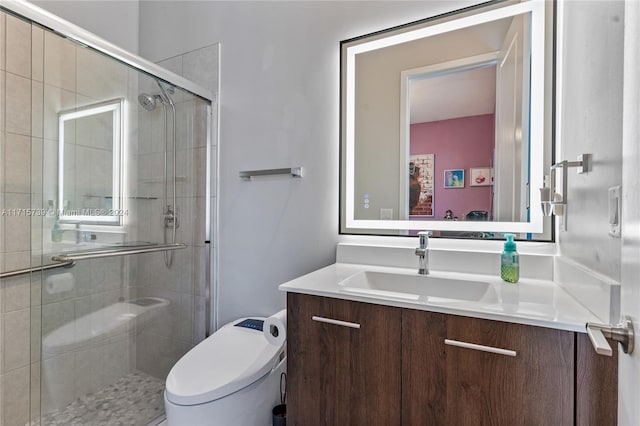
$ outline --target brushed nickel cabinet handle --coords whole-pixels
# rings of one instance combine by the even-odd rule
[[[312,320],[319,322],[336,325],[341,326],[358,329],[360,328],[360,324],[358,323],[349,322],[338,320],[322,317],[316,316],[312,316]]]
[[[493,353],[509,356],[515,357],[517,355],[516,351],[506,349],[498,348],[487,346],[464,342],[449,339],[445,339],[445,344],[447,345],[476,350]]]

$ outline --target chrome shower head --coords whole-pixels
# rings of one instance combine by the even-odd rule
[[[140,104],[145,110],[149,111],[153,111],[156,107],[156,100],[159,99],[162,101],[160,98],[160,95],[155,94],[153,95],[143,93],[138,96],[138,99]]]

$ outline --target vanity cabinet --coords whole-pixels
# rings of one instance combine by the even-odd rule
[[[328,298],[288,292],[288,423],[295,425],[572,425],[615,425],[617,408],[616,392],[617,358],[598,357],[584,334],[547,328]]]

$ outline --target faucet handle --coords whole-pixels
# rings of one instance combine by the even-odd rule
[[[432,235],[432,231],[420,231],[416,234],[420,237],[424,236],[429,237],[433,236]]]

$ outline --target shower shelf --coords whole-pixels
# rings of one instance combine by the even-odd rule
[[[92,259],[110,257],[130,255],[174,250],[183,249],[187,247],[185,244],[149,244],[147,245],[120,246],[109,248],[104,248],[96,250],[91,250],[71,252],[53,256],[51,260],[59,262],[74,262],[80,260]]]

